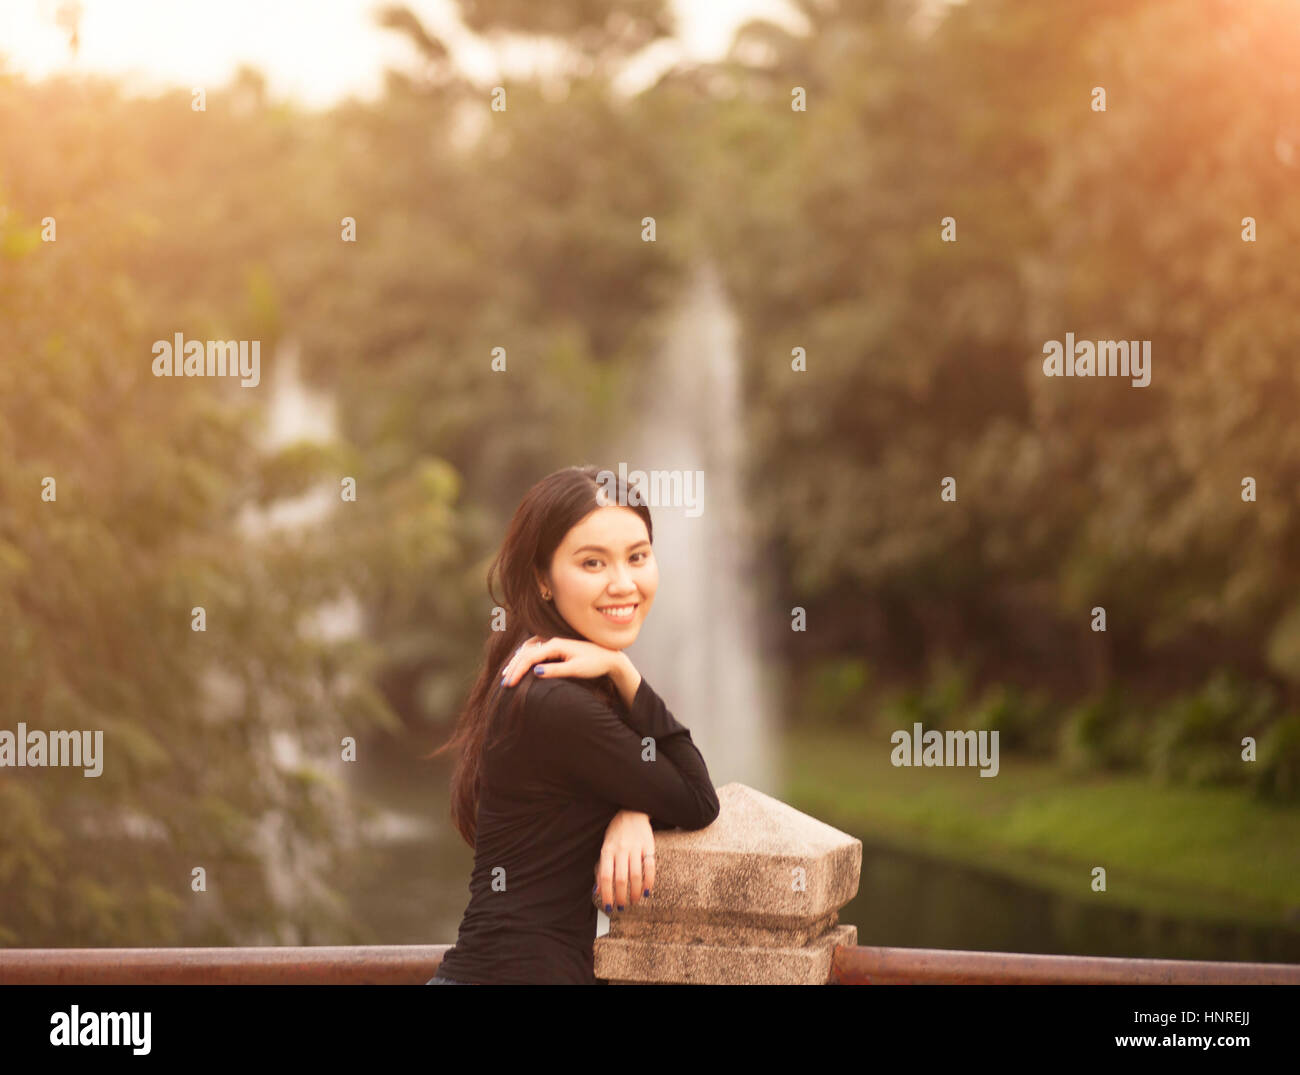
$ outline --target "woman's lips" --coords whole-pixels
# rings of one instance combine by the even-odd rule
[[[615,624],[620,625],[625,625],[629,623],[634,619],[639,603],[631,603],[627,606],[607,606],[599,610],[606,619]],[[612,614],[608,609],[622,607],[626,609],[625,613],[621,616]]]

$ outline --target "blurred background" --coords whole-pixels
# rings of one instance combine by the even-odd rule
[[[704,514],[654,508],[661,591],[631,656],[701,745],[717,785],[740,779],[864,840],[861,893],[842,913],[865,944],[1300,963],[1300,115],[1300,4],[1293,0],[719,2],[468,0],[420,3],[8,0],[0,9],[0,729],[103,729],[103,776],[56,768],[0,768],[0,944],[23,947],[454,942],[473,856],[449,824],[449,759],[418,759],[445,740],[473,680],[493,616],[483,576],[522,493],[551,470],[577,463],[703,472]],[[1151,383],[1043,376],[1044,341],[1077,338],[1152,340]],[[893,767],[890,735],[913,726],[999,731],[1001,769]],[[260,384],[152,375],[154,340],[260,340]]]

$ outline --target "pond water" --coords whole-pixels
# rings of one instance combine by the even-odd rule
[[[842,911],[841,920],[858,926],[858,944],[1074,955],[1300,963],[1300,930],[1268,929],[1251,925],[1185,920],[1148,912],[1127,910],[1071,897],[987,871],[864,842],[863,865],[858,896]]]

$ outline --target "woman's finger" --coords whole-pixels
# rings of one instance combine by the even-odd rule
[[[545,647],[548,643],[544,643],[538,636],[534,636],[527,640],[515,651],[503,672],[502,683],[506,686],[513,686],[517,681],[521,673],[546,654]]]
[[[642,855],[638,850],[629,854],[629,868],[628,875],[629,891],[628,896],[630,905],[637,905],[643,899],[643,876]]]
[[[606,913],[611,913],[613,904],[613,895],[614,857],[612,849],[607,847],[602,847],[601,855],[598,870],[598,879],[600,902]]]
[[[653,851],[642,855],[643,881],[643,897],[645,891],[653,892],[655,881],[655,857]]]
[[[621,911],[625,910],[628,904],[628,880],[630,852],[621,851],[613,858],[614,873],[613,877],[614,885],[614,903],[617,910]]]
[[[553,638],[537,644],[522,652],[511,673],[507,684],[513,685],[531,670],[540,666],[542,662],[555,657],[566,658],[568,647],[566,640],[559,638]],[[571,662],[564,660],[556,662],[546,663],[545,674],[569,674]]]
[[[512,686],[540,660],[549,655],[550,641],[531,640],[520,649],[512,661],[512,666],[506,677],[506,686]]]
[[[575,664],[572,660],[549,661],[543,665],[540,659],[532,665],[534,673],[547,677],[554,677],[575,675],[581,675],[581,673],[574,673]],[[543,654],[542,656],[553,656],[556,654]]]
[[[502,674],[503,682],[508,675],[518,655],[525,645],[529,643],[532,639],[526,639],[513,651],[502,668]]]

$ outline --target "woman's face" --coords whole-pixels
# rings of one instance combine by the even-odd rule
[[[621,651],[635,640],[654,598],[658,583],[658,569],[645,525],[639,515],[627,507],[611,505],[596,508],[569,531],[556,550],[546,585],[560,614],[575,630],[593,643]],[[606,609],[624,614],[612,616]]]

